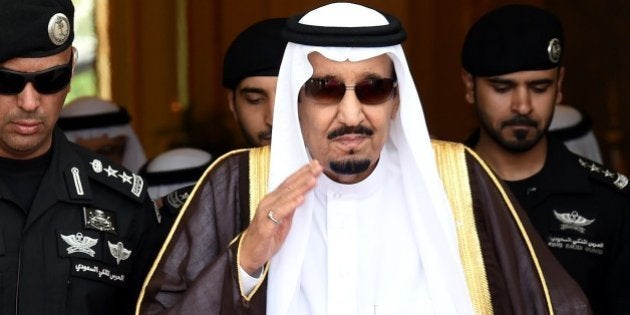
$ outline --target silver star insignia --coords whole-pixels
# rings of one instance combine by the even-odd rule
[[[131,182],[132,177],[128,175],[124,172],[120,175],[119,174],[119,178],[121,178],[123,183],[128,182],[126,183],[132,184],[132,180]]]
[[[581,159],[579,159],[579,163],[584,167],[587,167],[588,165],[588,163]]]
[[[590,165],[590,170],[594,172],[599,172],[600,170],[600,169],[597,165],[593,164]]]
[[[109,164],[108,167],[104,169],[107,173],[107,176],[110,177],[117,177],[118,170],[113,169]]]

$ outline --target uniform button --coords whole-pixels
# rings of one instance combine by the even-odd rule
[[[341,198],[342,196],[343,195],[339,192],[335,192],[334,194],[333,192],[333,197],[337,199]]]
[[[529,187],[528,189],[527,187],[526,194],[527,196],[531,195],[537,192],[537,187]]]

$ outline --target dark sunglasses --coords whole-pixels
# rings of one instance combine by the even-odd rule
[[[354,90],[357,98],[361,103],[369,105],[375,105],[383,103],[392,97],[397,86],[397,80],[388,78],[368,79],[359,82],[354,85],[347,85],[335,79],[327,78],[311,78],[303,85],[304,95],[321,104],[337,104],[342,100],[347,90]]]
[[[66,64],[53,67],[42,71],[34,72],[22,72],[1,68],[0,69],[0,94],[11,95],[19,94],[24,88],[28,82],[32,83],[36,91],[42,94],[52,94],[60,91],[66,87],[70,82],[72,75],[72,67],[73,57],[71,56],[70,61]]]

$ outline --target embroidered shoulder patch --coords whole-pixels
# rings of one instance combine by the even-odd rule
[[[589,171],[591,177],[612,186],[616,188],[620,191],[626,192],[630,192],[630,189],[628,177],[622,174],[609,169],[602,165],[592,161],[582,158],[578,159],[580,165],[584,168]]]
[[[92,157],[88,167],[90,177],[110,187],[139,202],[143,202],[145,196],[144,181],[140,176],[124,168],[113,165],[106,161],[100,159],[96,157]]]

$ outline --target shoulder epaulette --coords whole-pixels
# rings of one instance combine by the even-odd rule
[[[616,189],[623,192],[629,192],[630,194],[630,189],[628,177],[622,174],[608,168],[598,163],[582,157],[578,157],[578,161],[581,166],[589,172],[590,177],[596,180],[604,183],[615,188]]]
[[[140,203],[144,201],[146,191],[144,181],[142,177],[121,166],[118,166],[96,155],[91,156],[85,156],[84,158],[88,164],[85,169],[88,169],[88,176],[96,181],[117,191]]]

